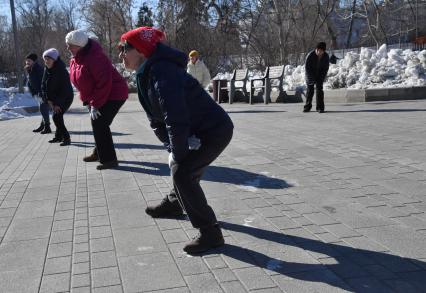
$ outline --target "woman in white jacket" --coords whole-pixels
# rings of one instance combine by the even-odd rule
[[[208,69],[204,63],[202,61],[198,59],[199,55],[199,54],[196,50],[192,50],[189,54],[189,58],[190,60],[188,63],[187,68],[187,72],[200,82],[203,88],[207,88],[210,82],[211,77]]]

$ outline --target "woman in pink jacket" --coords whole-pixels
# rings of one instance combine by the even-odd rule
[[[82,159],[86,162],[99,161],[98,170],[112,168],[118,166],[117,158],[113,142],[110,126],[115,116],[128,97],[128,90],[127,83],[114,67],[108,57],[106,56],[98,42],[89,38],[86,33],[80,30],[76,30],[68,33],[65,38],[68,49],[73,57],[70,62],[70,78],[75,87],[79,90],[81,100],[89,109],[94,138],[96,146],[92,154]]]

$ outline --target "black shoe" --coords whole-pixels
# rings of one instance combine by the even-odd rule
[[[44,123],[42,122],[39,127],[33,130],[34,133],[41,132],[44,128]]]
[[[64,139],[60,144],[60,146],[67,146],[71,144],[71,141],[69,137],[68,139]]]
[[[92,153],[92,154],[83,158],[83,161],[86,162],[92,162],[99,161],[99,157],[98,156],[96,153]]]
[[[39,133],[43,134],[47,134],[52,132],[50,126],[51,125],[46,125],[45,127],[44,125],[44,129]]]
[[[154,218],[167,218],[172,217],[170,218],[178,217],[184,215],[183,210],[179,203],[177,201],[173,202],[171,202],[166,196],[161,202],[161,203],[155,206],[148,206],[145,210],[145,212],[149,215]]]
[[[224,245],[225,242],[220,228],[218,224],[214,225],[204,229],[200,229],[199,235],[190,242],[186,244],[183,249],[186,253],[191,254],[197,254],[202,253],[210,249]]]
[[[47,142],[51,143],[55,143],[62,142],[63,139],[61,138],[55,137]]]
[[[97,165],[96,169],[98,170],[109,169],[114,168],[118,166],[118,161],[116,160],[114,161],[113,161],[102,163],[98,165]]]
[[[305,113],[310,112],[310,109],[304,109],[303,112]]]
[[[318,113],[324,113],[326,111],[322,110],[317,110]]]

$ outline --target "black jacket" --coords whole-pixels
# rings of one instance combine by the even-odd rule
[[[68,109],[72,103],[73,99],[73,91],[70,80],[68,72],[63,61],[59,58],[54,62],[54,66],[50,69],[45,67],[42,84],[42,92],[44,100],[51,101],[53,105],[60,106],[64,110]]]
[[[329,67],[329,55],[325,52],[320,60],[313,49],[307,56],[305,64],[305,72],[306,82],[309,84],[313,84],[318,82],[323,83],[327,75]]]
[[[202,87],[199,82],[186,72],[187,55],[159,42],[154,52],[140,67],[137,72],[137,80],[139,100],[147,114],[151,127],[158,138],[174,155],[174,159],[178,162],[182,161],[188,153],[188,137],[194,134],[201,139],[203,144],[203,137],[208,136],[209,131],[224,123],[229,123],[230,127],[233,127],[230,117],[220,106],[216,104],[210,96]]]
[[[33,96],[37,95],[41,95],[41,86],[43,75],[43,68],[39,63],[35,62],[34,62],[30,69],[28,70],[28,74],[27,85],[30,91],[30,92]]]

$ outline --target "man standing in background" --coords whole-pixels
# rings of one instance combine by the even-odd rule
[[[306,59],[305,66],[305,75],[307,86],[306,103],[305,103],[303,112],[309,112],[312,107],[312,100],[314,93],[314,86],[316,86],[316,110],[320,113],[324,113],[325,106],[324,105],[324,99],[323,84],[327,75],[329,67],[329,57],[326,51],[326,42],[321,42],[317,44],[316,49],[309,53]]]

